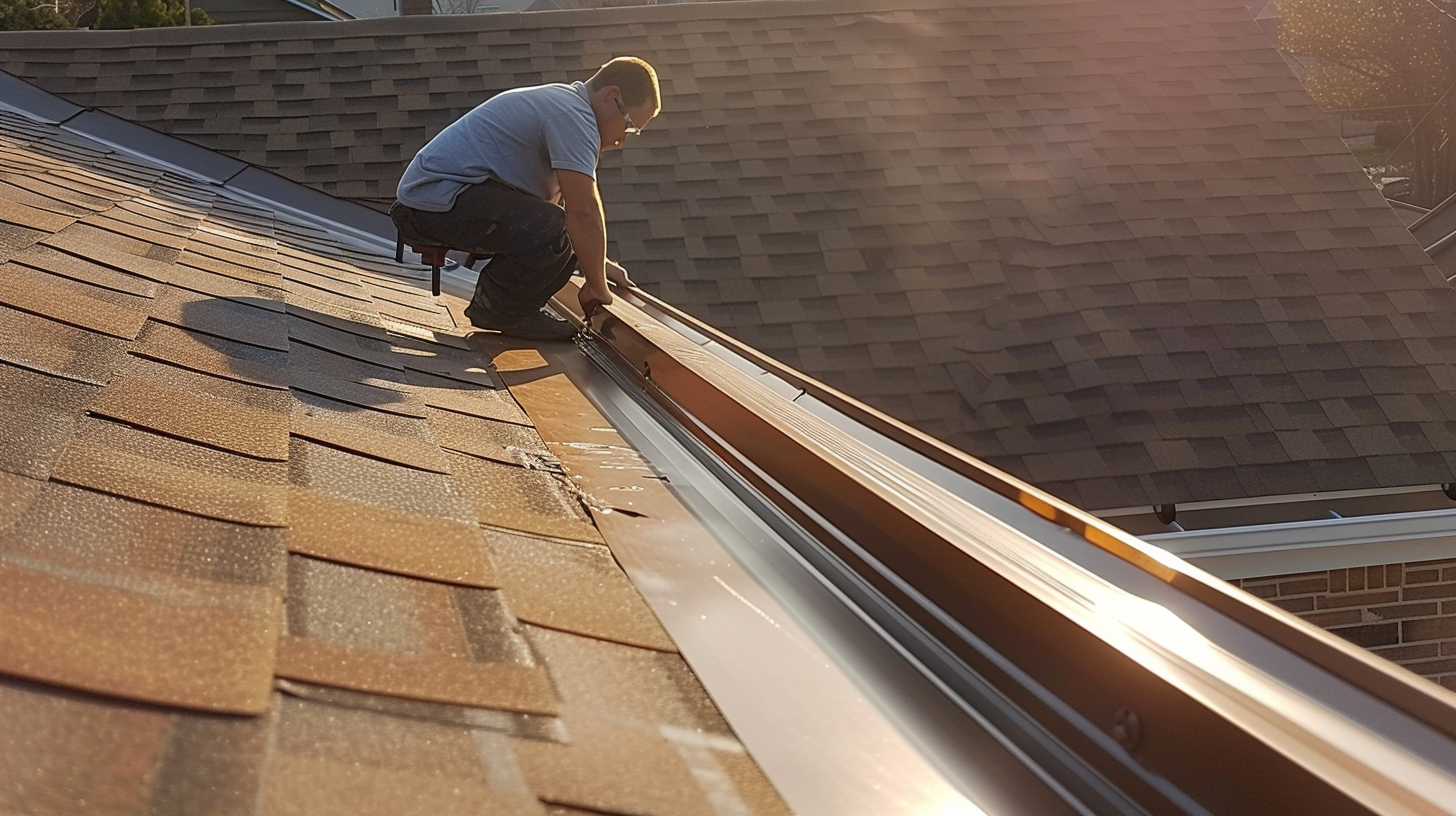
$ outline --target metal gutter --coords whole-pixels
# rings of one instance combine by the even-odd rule
[[[1400,563],[1451,557],[1456,551],[1456,509],[1260,525],[1148,535],[1142,538],[1225,579],[1256,577],[1341,568]]]
[[[1159,548],[932,438],[725,335],[638,289],[627,295],[632,305],[640,307],[688,340],[782,394],[795,394],[793,402],[834,425],[845,437],[873,449],[955,495],[974,502],[976,488],[1007,498],[1029,511],[1077,533],[1079,538],[1180,587],[1184,593],[1234,618],[1319,665],[1337,668],[1367,689],[1406,698],[1414,714],[1440,723],[1443,732],[1456,737],[1456,696],[1443,691],[1441,702],[1432,702],[1422,693],[1407,697],[1404,688],[1430,685],[1393,665],[1253,598],[1199,569],[1183,570],[1166,566],[1164,560],[1183,566],[1190,566]],[[1408,491],[1406,496],[1421,510],[1429,509],[1430,490]],[[1370,496],[1339,496],[1343,502],[1369,502]],[[1275,498],[1270,507],[1284,505],[1282,498]],[[1391,502],[1390,495],[1383,495],[1381,502]]]
[[[736,366],[703,351],[702,339],[730,348],[738,345],[678,313],[672,320],[692,328],[696,343],[630,305],[614,306],[590,337],[600,353],[725,464],[848,570],[848,574],[910,622],[967,675],[990,684],[1090,769],[1148,812],[1189,813],[1309,812],[1456,813],[1456,714],[1452,695],[1228,586],[1223,582],[1082,512],[871,411],[740,346]],[[965,478],[955,493],[808,413],[792,401],[796,389],[882,430],[887,438]],[[937,675],[949,693],[961,693],[957,676]],[[772,372],[773,388],[743,367]],[[975,486],[986,491],[982,500],[966,500]],[[642,297],[655,311],[671,308]]]
[[[627,296],[632,303],[720,359],[749,374],[862,443],[872,447],[953,492],[963,491],[966,480],[977,481],[977,472],[1000,472],[898,421],[719,332],[646,293],[636,289]],[[1331,511],[1348,516],[1445,509],[1454,502],[1440,484],[1397,488],[1384,488],[1177,504],[1177,519],[1189,528],[1238,527],[1326,518]],[[1093,510],[1091,515],[1122,531],[1131,531],[1143,538],[1171,531],[1169,525],[1157,520],[1152,506]]]
[[[1226,500],[1184,503],[1171,507],[1140,507],[1097,510],[1095,515],[1119,528],[1143,537],[1171,532],[1303,522],[1338,517],[1383,515],[1451,509],[1454,502],[1444,485],[1432,484],[1390,488],[1383,488],[1260,497],[1256,499]],[[1158,514],[1173,512],[1172,524]]]

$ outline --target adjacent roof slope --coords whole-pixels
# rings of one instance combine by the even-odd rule
[[[804,0],[381,21],[243,30],[4,35],[2,66],[83,104],[104,107],[345,196],[382,203],[416,147],[488,94],[513,85],[580,77],[615,53],[638,53],[660,66],[667,109],[636,145],[607,159],[602,176],[615,252],[643,285],[781,359],[1087,508],[1451,482],[1456,466],[1453,294],[1289,72],[1241,0],[913,0],[909,2]]]
[[[0,812],[129,814],[776,813],[786,811],[613,558],[584,503],[482,349],[539,382],[553,374],[536,352],[470,345],[457,327],[458,300],[431,300],[423,275],[222,189],[12,113],[0,113],[0,721]],[[595,443],[625,445],[615,434],[594,426]]]

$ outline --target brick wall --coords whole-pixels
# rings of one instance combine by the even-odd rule
[[[1234,580],[1234,584],[1350,641],[1456,691],[1456,559],[1438,560]]]

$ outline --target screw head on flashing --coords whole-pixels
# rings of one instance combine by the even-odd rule
[[[1123,707],[1117,712],[1111,734],[1123,748],[1129,751],[1136,749],[1143,739],[1143,732],[1140,719],[1135,711],[1128,707]]]

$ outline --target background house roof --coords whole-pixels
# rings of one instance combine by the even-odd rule
[[[83,105],[107,109],[339,195],[384,206],[405,163],[428,138],[489,94],[517,85],[583,77],[613,54],[636,53],[656,63],[664,80],[665,112],[634,145],[607,158],[601,174],[614,251],[643,286],[792,365],[1087,509],[1451,482],[1456,463],[1453,292],[1304,93],[1242,0],[1031,0],[872,2],[803,0],[386,20],[285,27],[0,35],[0,66]]]
[[[461,300],[430,298],[426,273],[352,246],[266,203],[38,121],[0,110],[0,720],[0,812],[215,813],[785,814],[786,807],[746,753],[621,568],[559,462],[483,350],[540,384],[554,373],[533,349],[468,343],[457,326]],[[631,450],[597,417],[589,440]],[[559,385],[543,398],[558,409],[574,391]]]
[[[342,20],[353,19],[353,15],[320,0],[206,0],[205,6],[200,0],[196,7],[205,10],[218,25],[289,21],[312,22],[324,20]]]

